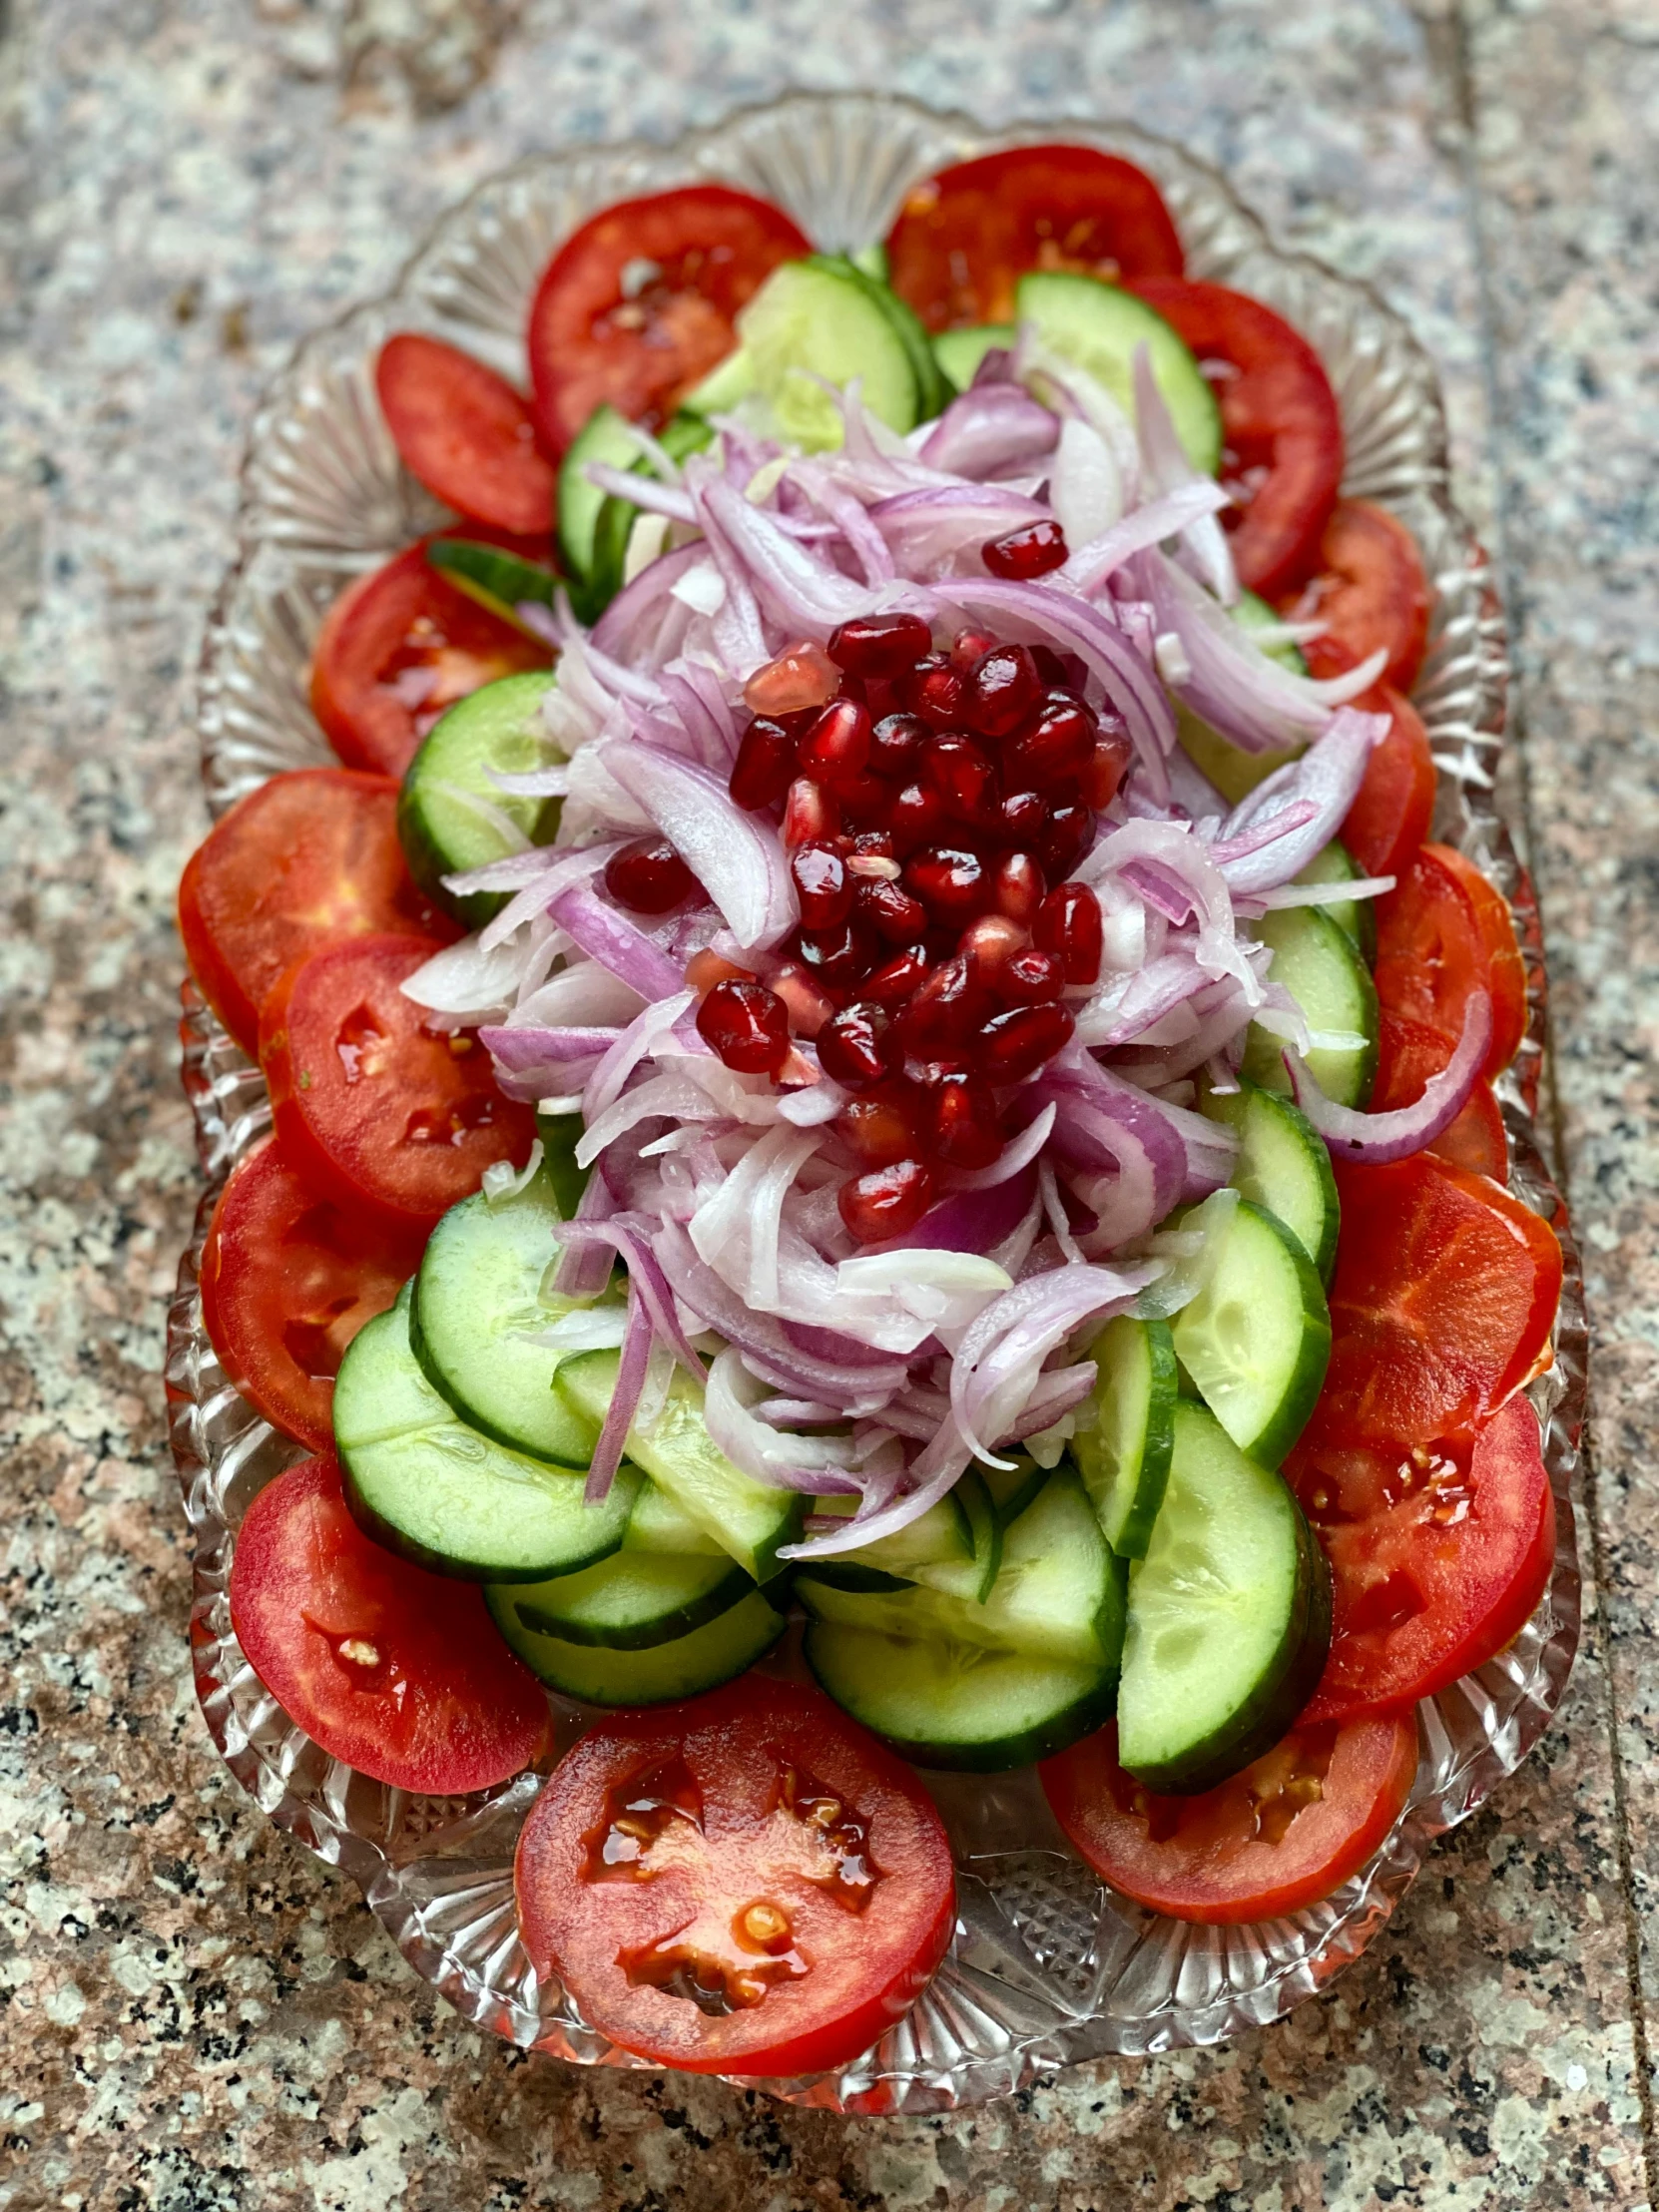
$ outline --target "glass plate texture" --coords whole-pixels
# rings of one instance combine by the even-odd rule
[[[636,145],[534,158],[488,182],[442,224],[394,287],[306,341],[257,411],[243,478],[237,556],[209,620],[199,693],[204,782],[216,813],[275,772],[331,758],[305,702],[309,649],[324,610],[344,583],[448,516],[402,470],[373,398],[372,363],[387,333],[411,327],[447,336],[524,382],[521,332],[530,292],[551,252],[577,222],[612,201],[700,178],[721,178],[782,203],[820,247],[846,250],[883,235],[906,186],[949,162],[1057,136],[1128,155],[1158,178],[1184,239],[1191,272],[1248,289],[1284,312],[1319,347],[1339,396],[1348,439],[1347,491],[1387,504],[1416,532],[1436,588],[1430,648],[1415,694],[1440,774],[1435,833],[1472,857],[1510,896],[1526,953],[1531,1017],[1521,1054],[1499,1085],[1517,1192],[1561,1231],[1568,1261],[1552,1369],[1531,1386],[1559,1511],[1556,1568],[1539,1612],[1504,1655],[1419,1709],[1420,1764],[1406,1811],[1371,1864],[1322,1905],[1271,1925],[1206,1930],[1148,1913],[1106,1891],[1057,1831],[1033,1776],[927,1778],[948,1824],[958,1864],[958,1929],[943,1967],[909,2014],[852,2065],[819,2078],[761,2084],[793,2102],[846,2112],[918,2114],[979,2103],[1076,2059],[1210,2043],[1277,2018],[1322,1989],[1370,1943],[1417,1872],[1434,1837],[1472,1813],[1534,1745],[1563,1696],[1579,1632],[1580,1592],[1572,1495],[1586,1379],[1580,1270],[1532,1130],[1543,1036],[1544,980],[1536,906],[1492,798],[1506,705],[1502,624],[1483,553],[1448,498],[1444,423],[1432,368],[1406,328],[1370,289],[1306,258],[1279,253],[1219,177],[1178,148],[1123,125],[1027,124],[1000,133],[890,97],[797,96],[662,148]],[[480,2027],[574,2063],[638,2066],[588,2026],[559,1985],[538,1985],[516,1936],[512,1850],[539,1776],[464,1800],[414,1798],[374,1783],[325,1756],[262,1689],[233,1637],[226,1592],[238,1525],[258,1487],[300,1452],[256,1415],[222,1374],[202,1327],[197,1266],[216,1189],[271,1122],[263,1081],[187,983],[181,1037],[207,1187],[171,1314],[167,1373],[174,1448],[196,1549],[191,1661],[203,1714],[229,1769],[270,1816],[322,1861],[347,1872],[409,1961]],[[580,1708],[558,1701],[561,1747],[585,1724]]]

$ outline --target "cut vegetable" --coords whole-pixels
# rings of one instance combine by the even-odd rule
[[[1221,414],[1196,358],[1171,324],[1132,293],[1091,276],[1060,271],[1034,271],[1020,277],[1016,290],[1016,321],[1034,323],[1044,343],[1102,383],[1133,420],[1133,361],[1138,346],[1146,344],[1155,378],[1190,461],[1206,474],[1216,474],[1222,459]]]
[[[414,880],[469,928],[479,928],[507,901],[508,892],[452,893],[444,887],[442,877],[485,865],[529,844],[550,842],[558,824],[560,802],[505,793],[494,779],[500,773],[523,774],[545,766],[549,755],[543,738],[542,705],[556,677],[540,671],[505,678],[484,687],[446,712],[428,734],[404,776],[398,803],[397,831]]]
[[[1310,1122],[1291,1101],[1242,1078],[1238,1092],[1207,1094],[1202,1104],[1206,1115],[1235,1129],[1240,1142],[1232,1182],[1244,1198],[1267,1211],[1292,1231],[1313,1262],[1323,1283],[1329,1284],[1336,1261],[1340,1215],[1337,1189],[1328,1147]]]
[[[936,361],[945,376],[957,391],[965,391],[972,383],[986,353],[994,348],[1012,348],[1019,334],[1013,324],[982,324],[938,332],[931,341]]]
[[[1354,942],[1334,920],[1316,908],[1288,908],[1268,913],[1256,926],[1260,937],[1274,949],[1271,979],[1287,988],[1302,1010],[1316,1039],[1306,1061],[1327,1098],[1341,1105],[1364,1108],[1370,1098],[1377,1064],[1379,1021],[1378,992]],[[1283,1061],[1286,1040],[1253,1023],[1242,1071],[1265,1089],[1289,1095],[1290,1083]]]
[[[688,1698],[740,1675],[775,1644],[787,1623],[759,1588],[689,1633],[644,1649],[620,1650],[541,1634],[525,1625],[506,1589],[492,1588],[486,1593],[496,1622],[511,1651],[545,1684],[584,1703],[610,1708],[654,1705]]]
[[[1276,1216],[1245,1198],[1213,1235],[1205,1283],[1198,1295],[1175,1316],[1172,1329],[1175,1352],[1203,1398],[1241,1449],[1266,1466],[1276,1467],[1304,1428],[1317,1399],[1330,1357],[1331,1325],[1325,1295],[1313,1262],[1297,1236]]]
[[[522,1625],[531,1632],[575,1644],[630,1651],[654,1648],[689,1634],[719,1617],[756,1588],[751,1578],[730,1557],[675,1557],[625,1548],[586,1568],[533,1585],[501,1585],[500,1604],[513,1606]]]
[[[1144,1556],[1168,1477],[1178,1383],[1176,1355],[1168,1324],[1121,1316],[1110,1322],[1089,1351],[1099,1370],[1094,1392],[1079,1413],[1073,1452],[1106,1541],[1120,1557]]]

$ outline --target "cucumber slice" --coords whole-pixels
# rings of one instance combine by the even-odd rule
[[[1303,1244],[1280,1219],[1247,1199],[1241,1199],[1226,1226],[1215,1231],[1205,1288],[1173,1318],[1174,1350],[1204,1400],[1240,1449],[1265,1466],[1277,1467],[1306,1424],[1323,1382],[1332,1345],[1329,1312],[1318,1274]]]
[[[1379,1006],[1374,982],[1354,942],[1334,920],[1316,908],[1287,908],[1268,913],[1256,925],[1260,937],[1273,948],[1272,979],[1284,985],[1301,1006],[1312,1030],[1354,1038],[1354,1043],[1315,1046],[1306,1057],[1308,1066],[1328,1098],[1344,1106],[1365,1107],[1376,1076],[1379,1042]],[[1243,1073],[1268,1090],[1288,1096],[1291,1084],[1283,1063],[1283,1040],[1252,1024],[1243,1063]]]
[[[1133,421],[1133,360],[1138,345],[1147,344],[1154,376],[1184,448],[1195,466],[1210,476],[1218,473],[1223,449],[1220,409],[1195,357],[1170,323],[1132,293],[1088,276],[1069,272],[1035,271],[1020,277],[1016,287],[1016,320],[1034,322],[1044,343],[1090,374],[1114,396]]]
[[[618,492],[603,494],[592,531],[591,548],[579,610],[585,620],[593,621],[646,561],[663,551],[668,527],[666,518],[646,512]],[[697,416],[677,413],[663,429],[658,441],[677,462],[708,445],[714,436],[711,424]],[[631,464],[628,472],[649,476],[654,473],[647,457],[634,445]],[[638,546],[635,532],[650,533]]]
[[[1034,1500],[1047,1478],[1048,1470],[1026,1455],[1017,1453],[1014,1465],[1008,1468],[984,1467],[978,1471],[988,1493],[999,1522],[1005,1529]]]
[[[1057,1753],[1102,1726],[1112,1716],[1116,1671],[962,1643],[904,1641],[864,1629],[814,1620],[805,1632],[804,1657],[820,1685],[836,1704],[915,1764],[932,1769],[994,1773],[1015,1769]]]
[[[1080,1413],[1072,1450],[1106,1541],[1122,1557],[1144,1556],[1164,1493],[1172,1449],[1174,1408],[1178,1392],[1176,1354],[1167,1322],[1138,1320],[1126,1315],[1111,1321],[1090,1349],[1099,1371],[1095,1391]],[[1083,1416],[1092,1409],[1092,1425]]]
[[[907,345],[869,280],[844,262],[812,257],[779,266],[737,316],[741,347],[685,398],[685,407],[698,414],[717,412],[754,393],[766,399],[781,435],[808,451],[830,450],[841,444],[841,418],[824,382],[842,387],[859,377],[864,405],[879,419],[902,433],[921,420],[922,399]]]
[[[526,603],[551,607],[559,579],[552,569],[488,543],[461,538],[438,538],[427,544],[427,564],[442,572],[457,588],[500,619],[531,636],[541,636],[521,619],[518,609]]]
[[[1188,755],[1226,800],[1236,806],[1272,773],[1298,758],[1304,747],[1251,754],[1222,736],[1178,701],[1176,709],[1179,741]],[[1249,591],[1242,591],[1233,612],[1241,627],[1252,632],[1281,625],[1285,618],[1268,603]],[[1281,641],[1263,646],[1266,656],[1303,676],[1308,673],[1306,658],[1294,641]]]
[[[731,1555],[667,1492],[643,1475],[623,1540],[624,1551],[728,1562]]]
[[[915,382],[919,422],[936,418],[952,395],[952,387],[937,360],[929,334],[915,311],[892,290],[885,277],[860,268],[854,259],[839,257],[820,257],[825,267],[844,268],[882,311],[904,347]]]
[[[538,1108],[536,1116],[537,1133],[544,1146],[543,1172],[552,1190],[561,1215],[566,1220],[574,1218],[592,1170],[578,1166],[574,1152],[585,1130],[581,1114],[556,1115],[546,1113]]]
[[[911,1578],[919,1585],[974,1604],[985,1604],[997,1579],[1003,1555],[1003,1524],[979,1471],[969,1467],[958,1480],[951,1494],[967,1521],[971,1539],[971,1556],[964,1562],[919,1562],[910,1569]]]
[[[423,1566],[460,1578],[493,1582],[535,1582],[588,1565],[620,1547],[639,1485],[638,1470],[623,1466],[604,1504],[585,1504],[581,1477],[508,1450],[459,1419],[425,1378],[409,1344],[409,1286],[395,1306],[366,1325],[348,1348],[336,1381],[333,1413],[336,1446],[352,1513],[376,1540]]]
[[[621,1650],[641,1650],[668,1643],[716,1619],[756,1588],[751,1578],[730,1557],[678,1557],[623,1549],[583,1570],[531,1585],[501,1585],[526,1629],[570,1643]]]
[[[411,1347],[427,1379],[465,1422],[503,1445],[560,1467],[586,1469],[599,1428],[552,1391],[559,1355],[531,1336],[594,1301],[542,1296],[542,1284],[558,1253],[560,1215],[550,1182],[539,1173],[520,1194],[496,1201],[480,1192],[448,1210],[429,1239],[415,1283],[409,1330]]]
[[[704,1421],[702,1388],[681,1369],[673,1377],[663,1407],[649,1427],[630,1430],[627,1453],[761,1584],[771,1580],[780,1570],[778,1551],[799,1537],[806,1503],[801,1493],[764,1486],[737,1468],[714,1442]],[[604,1351],[582,1355],[559,1364],[554,1389],[577,1413],[599,1427],[608,1409],[620,1363],[619,1353]]]
[[[1330,1639],[1330,1569],[1284,1479],[1242,1453],[1210,1412],[1184,1399],[1175,1410],[1173,1460],[1166,1494],[1147,1555],[1129,1569],[1128,1625],[1117,1705],[1120,1762],[1154,1792],[1201,1792],[1241,1770],[1278,1740],[1304,1705],[1323,1669]]]
[[[1340,1216],[1339,1199],[1328,1148],[1310,1122],[1291,1102],[1243,1078],[1236,1094],[1207,1094],[1201,1104],[1207,1117],[1232,1127],[1239,1135],[1239,1150],[1232,1182],[1245,1199],[1271,1213],[1294,1234],[1312,1260],[1323,1284],[1329,1284],[1335,1264]]]
[[[507,902],[508,892],[451,893],[443,887],[442,876],[487,864],[516,850],[492,816],[504,817],[533,843],[550,842],[558,825],[561,802],[506,794],[492,780],[491,772],[525,773],[547,765],[540,709],[557,675],[549,669],[499,679],[453,705],[433,726],[405,772],[397,806],[397,832],[412,875],[426,893],[470,928],[479,928]]]
[[[646,1706],[685,1699],[738,1677],[775,1644],[787,1624],[760,1589],[753,1590],[715,1618],[674,1640],[643,1649],[627,1650],[587,1645],[538,1633],[524,1624],[506,1591],[491,1589],[486,1593],[494,1618],[510,1648],[545,1684],[576,1700],[603,1707]]]
[[[884,243],[874,242],[853,251],[847,258],[861,273],[883,286],[889,285],[890,276],[889,257]]]
[[[975,1555],[975,1532],[958,1485],[906,1527],[814,1567],[814,1573],[845,1566],[859,1571],[877,1570],[889,1579],[906,1584],[915,1580],[920,1566],[943,1567],[954,1571],[971,1570]],[[850,1495],[815,1498],[813,1510],[828,1517],[848,1518],[856,1511],[857,1500]]]
[[[1375,960],[1376,940],[1375,900],[1366,898],[1327,904],[1321,910],[1352,939],[1369,965]],[[1294,879],[1297,883],[1316,884],[1350,881],[1361,878],[1363,871],[1341,840],[1332,839]]]
[[[931,341],[935,358],[945,376],[957,391],[965,391],[972,382],[986,352],[994,348],[1011,348],[1017,340],[1018,331],[1013,324],[985,324],[936,333]]]
[[[640,447],[626,418],[614,407],[604,403],[588,418],[566,451],[559,469],[557,504],[559,548],[573,585],[586,586],[593,575],[594,535],[606,494],[588,479],[586,468],[595,461],[620,469],[628,469],[641,459]]]

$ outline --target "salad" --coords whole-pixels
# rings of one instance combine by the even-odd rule
[[[1408,695],[1426,654],[1432,594],[1411,534],[1386,510],[1342,496],[1342,419],[1318,353],[1264,302],[1185,275],[1180,239],[1150,178],[1093,150],[1046,145],[958,165],[912,190],[883,246],[820,256],[780,209],[708,184],[602,211],[558,250],[530,308],[528,397],[447,341],[401,332],[379,354],[377,400],[403,463],[458,519],[343,591],[317,637],[310,703],[341,764],[276,776],[223,817],[185,870],[180,925],[200,991],[267,1076],[276,1128],[226,1183],[201,1263],[204,1322],[227,1375],[308,1456],[266,1485],[239,1532],[230,1601],[241,1649],[279,1705],[329,1754],[395,1789],[454,1796],[546,1771],[517,1856],[519,1927],[531,1960],[622,2048],[694,2071],[801,2075],[850,2061],[915,1999],[955,1926],[949,1841],[917,1770],[1036,1768],[1059,1829],[1121,1896],[1188,1921],[1262,1921],[1316,1903],[1362,1867],[1398,1819],[1418,1763],[1414,1706],[1501,1651],[1536,1609],[1554,1560],[1554,1505],[1524,1384],[1549,1362],[1562,1259],[1550,1229],[1507,1191],[1508,1144],[1491,1085],[1523,1041],[1525,976],[1507,902],[1458,852],[1429,839],[1435,769]]]

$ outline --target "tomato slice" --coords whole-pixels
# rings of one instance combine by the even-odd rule
[[[1051,1809],[1081,1856],[1113,1889],[1154,1911],[1188,1922],[1216,1925],[1263,1921],[1294,1913],[1325,1898],[1366,1864],[1393,1827],[1409,1792],[1418,1761],[1416,1729],[1411,1717],[1379,1716],[1342,1728],[1300,1724],[1267,1754],[1214,1790],[1188,1797],[1151,1794],[1117,1763],[1115,1724],[1042,1765],[1038,1771]]]
[[[1366,712],[1389,715],[1390,730],[1370,756],[1363,783],[1339,835],[1367,875],[1400,875],[1422,842],[1430,827],[1436,792],[1436,772],[1425,727],[1413,707],[1401,694],[1382,684],[1353,703]]]
[[[449,1036],[425,1027],[423,1010],[399,987],[438,947],[431,941],[382,934],[335,943],[291,968],[276,983],[261,1012],[260,1055],[270,1087],[276,1132],[291,1163],[321,1194],[346,1207],[366,1206],[403,1228],[431,1227],[447,1208],[477,1189],[484,1168],[498,1159],[524,1160],[535,1133],[531,1108],[504,1100],[496,1089],[487,1056],[470,1035]]]
[[[348,1213],[319,1198],[289,1165],[278,1143],[269,1140],[238,1164],[218,1202],[203,1255],[201,1279],[205,1327],[228,1377],[266,1419],[314,1450],[330,1449],[332,1381],[348,1343],[365,1322],[391,1305],[401,1285],[420,1263],[420,1238],[383,1228],[357,1209]]]
[[[1516,1396],[1471,1441],[1411,1447],[1299,1447],[1286,1470],[1330,1557],[1333,1574],[1333,1640],[1325,1674],[1299,1725],[1348,1721],[1365,1712],[1413,1705],[1484,1664],[1512,1640],[1538,1605],[1552,1570],[1556,1538],[1555,1502],[1542,1457],[1539,1423],[1528,1401]]]
[[[493,369],[460,349],[420,333],[396,333],[383,344],[376,364],[376,388],[381,408],[404,465],[437,498],[474,522],[517,536],[547,536],[553,525],[555,470],[536,445],[534,420],[528,402]]]
[[[809,255],[810,244],[782,209],[730,187],[696,185],[607,208],[573,233],[548,266],[530,309],[527,342],[537,417],[550,450],[562,452],[597,407],[608,403],[630,418],[657,427],[673,413],[681,397],[734,349],[736,316],[779,263]]]
[[[400,778],[425,734],[446,708],[494,679],[550,664],[550,650],[481,607],[428,564],[421,541],[343,591],[322,623],[313,657],[310,692],[312,710],[337,755],[349,765]]]
[[[1379,1067],[1371,1103],[1372,1111],[1387,1111],[1417,1103],[1429,1079],[1449,1065],[1457,1040],[1427,1025],[1384,1014],[1381,1022]],[[1489,1082],[1477,1080],[1467,1101],[1451,1124],[1425,1149],[1459,1167],[1504,1185],[1508,1182],[1509,1162],[1502,1116]]]
[[[1319,1443],[1376,1443],[1406,1448],[1471,1433],[1529,1377],[1547,1347],[1562,1287],[1562,1251],[1549,1226],[1502,1188],[1423,1152],[1391,1164],[1338,1167],[1342,1228],[1330,1301],[1333,1341],[1326,1381],[1309,1431]]]
[[[1401,693],[1408,692],[1422,664],[1432,599],[1428,579],[1412,532],[1388,510],[1367,501],[1344,499],[1338,501],[1320,541],[1317,573],[1283,611],[1297,622],[1322,621],[1326,631],[1302,646],[1312,676],[1331,678],[1359,665],[1382,647],[1388,655],[1380,680]]]
[[[1509,907],[1501,893],[1463,856],[1448,846],[1427,843],[1417,852],[1393,890],[1378,901],[1376,982],[1382,1010],[1460,1037],[1467,999],[1472,991],[1485,990],[1491,1001],[1492,1033],[1482,1072],[1494,1076],[1512,1060],[1526,1031],[1526,975]]]
[[[514,1870],[521,1932],[538,1974],[558,1973],[590,2023],[632,2053],[689,2071],[768,2075],[810,2073],[852,2060],[904,2012],[939,1963],[954,1925],[954,1883],[948,1842],[936,1809],[913,1774],[818,1692],[753,1675],[680,1707],[616,1714],[579,1742],[555,1770],[523,1829]]]
[[[1073,271],[1113,281],[1182,276],[1185,257],[1173,222],[1154,180],[1127,161],[1083,146],[1043,145],[1015,148],[950,167],[910,190],[886,243],[891,285],[932,331],[1014,319],[1014,287],[1020,276],[1036,269]]]
[[[1338,403],[1318,353],[1293,327],[1261,302],[1220,285],[1160,277],[1133,280],[1130,287],[1175,326],[1215,384],[1224,432],[1223,481],[1238,504],[1223,513],[1241,583],[1261,596],[1274,601],[1304,582],[1319,564],[1320,543],[1337,498],[1346,450]]]
[[[250,1507],[237,1540],[229,1593],[233,1628],[249,1664],[288,1716],[330,1756],[393,1788],[436,1795],[456,1795],[493,1787],[540,1759],[549,1744],[549,1710],[539,1683],[506,1648],[477,1588],[429,1573],[381,1549],[356,1526],[343,1499],[339,1468],[330,1456],[318,1456],[290,1468],[266,1485]]]
[[[453,926],[415,886],[406,866],[396,831],[397,785],[391,779],[340,769],[313,769],[277,775],[239,802],[221,819],[189,860],[179,887],[178,922],[190,968],[211,1006],[245,1051],[257,1048],[260,1003],[284,969],[328,941],[355,934],[403,931],[424,936],[454,934]]]

